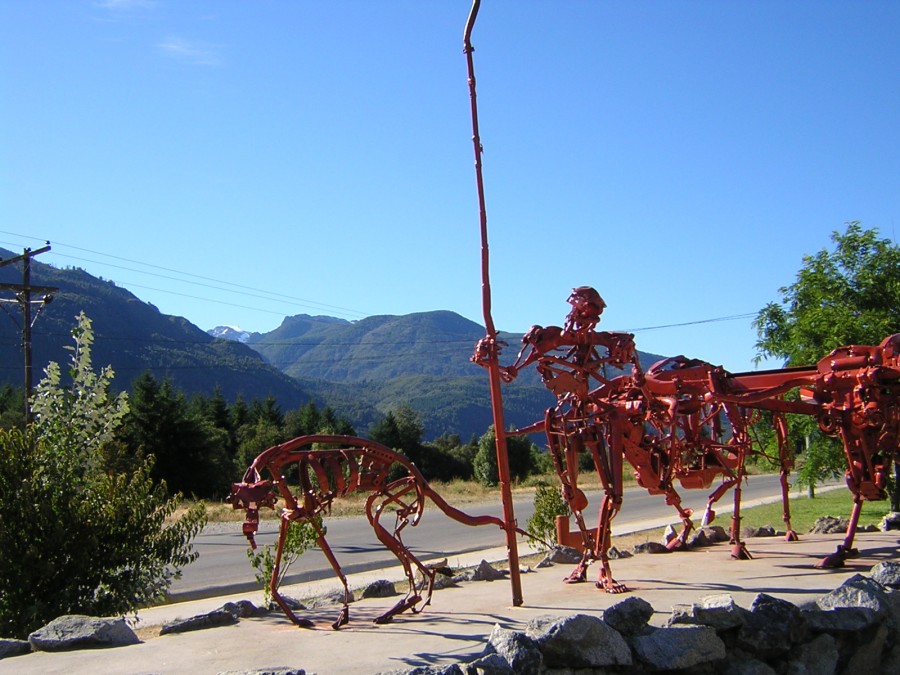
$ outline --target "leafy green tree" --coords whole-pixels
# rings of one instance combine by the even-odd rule
[[[117,471],[105,462],[104,446],[115,441],[114,434],[129,408],[126,395],[110,395],[113,373],[108,367],[94,374],[90,357],[93,334],[89,319],[82,313],[73,332],[75,342],[67,387],[57,364],[51,363],[36,390],[32,407],[36,418],[29,430],[0,430],[0,572],[0,635],[22,637],[60,615],[78,613],[103,616],[130,612],[147,603],[163,599],[170,582],[195,557],[190,544],[205,522],[205,509],[201,503],[176,517],[180,499],[167,497],[166,485],[154,483],[151,477],[152,460],[143,460],[131,471]]]
[[[877,230],[864,230],[858,222],[850,222],[844,234],[835,231],[832,236],[834,250],[823,249],[813,256],[804,256],[802,266],[794,283],[779,290],[781,301],[767,304],[760,312],[754,322],[758,335],[757,348],[760,356],[780,358],[789,366],[814,364],[836,347],[853,344],[879,344],[886,336],[900,331],[900,247],[886,239],[879,239]]]
[[[275,425],[268,420],[261,418],[254,423],[243,425],[238,431],[238,450],[235,469],[238,474],[242,474],[258,455],[267,449],[288,440],[280,426]]]
[[[864,230],[858,222],[849,222],[844,234],[832,233],[833,250],[822,249],[817,254],[805,257],[794,283],[779,290],[781,301],[768,303],[759,313],[754,322],[758,337],[756,345],[759,357],[782,358],[786,366],[813,365],[839,346],[854,344],[878,344],[887,336],[900,331],[900,247],[889,240],[879,238],[877,230]],[[815,482],[826,476],[843,472],[844,456],[838,443],[821,435],[810,420],[798,420],[791,418],[792,439],[802,447],[804,454],[799,473],[799,479],[813,490]],[[895,489],[892,495],[892,508],[900,508]]]
[[[315,402],[311,401],[300,408],[289,411],[285,416],[284,428],[289,438],[295,438],[316,433],[322,428],[322,414],[319,410]]]
[[[495,433],[492,425],[485,434],[479,438],[478,449],[473,461],[473,471],[475,479],[484,485],[489,486],[497,485],[499,481],[499,473],[497,461]],[[520,481],[528,477],[533,469],[533,445],[527,437],[521,436],[509,436],[506,443],[511,481]]]

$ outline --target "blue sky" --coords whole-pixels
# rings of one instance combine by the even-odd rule
[[[469,9],[468,0],[193,1],[181,0],[0,0],[0,246],[17,251],[50,241],[54,249],[39,260],[110,278],[166,313],[180,315],[205,329],[224,323],[267,332],[291,314],[323,314],[348,318],[447,309],[482,323],[478,214],[462,32]],[[854,219],[896,241],[900,217],[900,2],[623,2],[484,0],[473,35],[489,229],[494,320],[499,329],[513,331],[562,322],[572,286],[594,285],[609,304],[600,328],[635,331],[639,350],[703,358],[737,372],[753,367],[755,335],[750,318],[794,279],[804,256],[830,246],[830,234]]]

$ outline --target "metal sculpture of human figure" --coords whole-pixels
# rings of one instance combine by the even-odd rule
[[[543,383],[557,398],[556,405],[547,410],[544,420],[519,431],[523,434],[542,430],[546,433],[551,457],[561,482],[562,493],[575,518],[582,536],[583,559],[565,581],[574,583],[585,580],[587,567],[595,560],[601,560],[601,570],[597,586],[615,594],[628,589],[613,581],[606,556],[610,543],[610,524],[622,503],[622,443],[619,437],[628,426],[618,419],[616,424],[610,424],[611,416],[621,416],[618,406],[608,404],[616,393],[628,390],[641,381],[642,375],[632,333],[595,331],[606,304],[598,292],[589,285],[574,288],[568,299],[571,309],[562,326],[534,326],[522,337],[522,347],[513,363],[499,369],[504,382],[512,382],[521,370],[534,363]],[[600,509],[600,523],[596,530],[587,530],[582,513],[588,504],[587,496],[577,486],[579,456],[586,453],[591,456],[604,490],[604,499]],[[472,360],[483,365],[483,345],[478,345]],[[623,371],[630,366],[631,372],[610,377],[608,367]]]

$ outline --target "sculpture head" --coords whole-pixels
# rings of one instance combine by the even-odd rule
[[[251,548],[256,549],[255,536],[259,523],[259,507],[264,506],[274,509],[277,496],[273,489],[272,481],[266,480],[251,483],[245,482],[232,484],[232,491],[224,501],[232,505],[233,509],[245,509],[246,515],[242,530],[244,535],[250,544]]]
[[[582,286],[574,288],[567,301],[573,306],[566,319],[565,326],[566,330],[590,330],[599,322],[600,316],[607,305],[598,292],[590,286]]]

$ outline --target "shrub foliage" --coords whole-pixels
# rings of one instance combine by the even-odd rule
[[[26,430],[0,430],[0,572],[0,636],[22,637],[60,615],[75,613],[104,616],[122,614],[162,598],[179,569],[196,558],[190,544],[205,522],[205,508],[202,503],[178,516],[179,498],[168,498],[165,484],[151,479],[152,458],[137,458],[124,469],[107,461],[106,447],[127,409],[127,397],[108,394],[113,373],[108,368],[95,375],[91,367],[90,349],[93,338],[90,321],[81,313],[74,333],[75,343],[70,370],[71,386],[63,386],[59,365],[52,363],[36,390],[34,402],[35,422]]]

